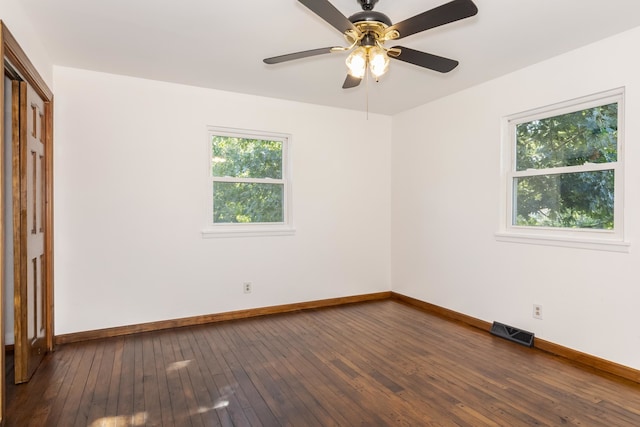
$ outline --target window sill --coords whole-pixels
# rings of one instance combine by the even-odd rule
[[[551,246],[574,248],[614,252],[628,253],[630,249],[630,243],[625,241],[601,239],[589,238],[576,238],[561,236],[534,235],[497,232],[495,235],[496,240],[501,242],[527,244]]]
[[[203,238],[216,238],[239,237],[258,237],[281,236],[287,236],[294,235],[296,230],[290,226],[286,225],[276,225],[270,226],[266,225],[262,226],[258,225],[220,225],[206,228],[201,231]]]

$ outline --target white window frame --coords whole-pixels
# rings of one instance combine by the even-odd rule
[[[232,237],[284,236],[296,234],[293,226],[292,203],[291,156],[292,137],[290,134],[262,131],[248,130],[214,126],[207,126],[207,157],[208,177],[206,189],[207,193],[206,225],[202,232],[203,238]],[[283,193],[283,222],[275,223],[213,223],[214,206],[213,193],[213,182],[236,182],[282,184],[284,188]],[[282,179],[265,178],[243,178],[217,177],[212,174],[213,159],[211,147],[212,136],[223,136],[253,139],[258,139],[282,142]]]
[[[508,116],[502,119],[502,198],[499,230],[495,235],[498,241],[578,248],[619,252],[628,252],[630,244],[625,241],[624,188],[624,110],[624,87]],[[601,170],[614,170],[614,230],[582,229],[513,225],[514,178],[544,175],[596,171]],[[617,162],[597,164],[587,163],[583,165],[534,170],[516,171],[516,126],[522,123],[561,115],[612,103],[618,103],[618,121]]]

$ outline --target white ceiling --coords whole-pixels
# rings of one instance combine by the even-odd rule
[[[342,35],[296,0],[22,0],[21,4],[35,24],[55,64],[92,70],[358,110],[368,110],[375,113],[394,114],[606,37],[640,25],[640,0],[474,0],[480,12],[476,16],[402,39],[398,44],[458,60],[461,65],[450,74],[442,74],[393,60],[389,73],[378,82],[347,90],[341,88],[346,73],[344,64],[345,54],[330,54],[269,66],[261,61],[266,57],[322,47],[345,44]],[[380,0],[374,8],[397,22],[442,4],[448,0]],[[330,0],[346,17],[361,10],[358,0]],[[607,61],[607,51],[593,61]]]

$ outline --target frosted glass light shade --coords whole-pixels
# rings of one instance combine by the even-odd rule
[[[363,47],[358,47],[347,57],[346,62],[349,74],[357,78],[363,78],[365,74],[367,62],[367,50]]]
[[[385,73],[386,73],[389,67],[389,59],[385,51],[379,47],[371,47],[368,53],[370,70],[376,80]]]

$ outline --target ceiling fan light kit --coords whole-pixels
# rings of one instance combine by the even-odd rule
[[[377,46],[369,47],[360,46],[350,53],[345,62],[347,66],[348,72],[352,77],[362,79],[365,75],[368,67],[376,81],[389,69],[389,58],[386,53],[385,50]]]
[[[385,42],[402,38],[427,30],[476,15],[478,10],[472,0],[454,0],[395,24],[385,14],[372,10],[378,0],[358,0],[363,10],[352,15],[348,19],[327,0],[297,0],[343,34],[349,45],[348,47],[336,46],[303,51],[264,59],[266,64],[274,64],[329,53],[351,51],[346,60],[348,74],[343,85],[344,89],[358,86],[369,70],[376,81],[388,71],[391,58],[443,73],[451,71],[458,65],[458,61],[400,46],[385,47]]]

